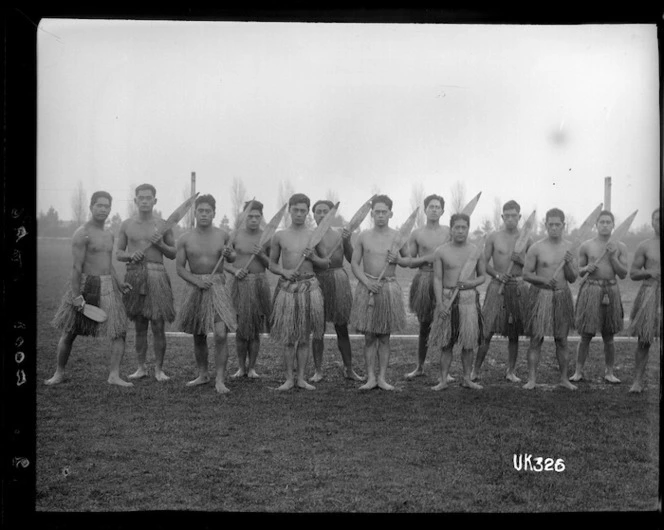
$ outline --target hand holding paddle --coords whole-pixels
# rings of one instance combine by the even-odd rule
[[[524,251],[533,229],[535,221],[536,211],[534,210],[525,222],[515,244],[513,253],[519,255]],[[509,264],[505,275],[509,277],[511,273],[514,264],[514,260],[512,259]],[[505,284],[503,281],[499,288],[499,294],[502,294]]]

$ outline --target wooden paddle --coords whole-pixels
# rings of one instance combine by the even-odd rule
[[[534,227],[536,213],[535,209],[524,223],[521,229],[521,232],[516,240],[513,252],[520,254],[524,251],[530,236]],[[510,261],[507,270],[505,274],[509,276],[512,270],[515,261]],[[502,282],[498,290],[499,294],[502,294],[505,286]]]
[[[329,229],[338,209],[340,202],[337,202],[321,221],[320,223],[312,232],[306,247],[312,249],[318,244]],[[295,269],[296,273],[300,269],[306,258],[302,256]]]
[[[459,281],[464,281],[470,278],[475,270],[478,262],[484,250],[484,247],[487,235],[485,234],[470,254],[462,267],[459,276]],[[449,311],[460,290],[458,287],[455,287],[449,300],[445,306],[447,311]]]
[[[353,216],[345,228],[351,233],[357,230],[368,214],[372,208],[371,203],[373,199],[376,195],[373,195],[368,201],[362,204],[362,205]],[[343,243],[343,238],[340,238],[338,242],[328,254],[325,258],[329,259]]]
[[[607,243],[607,244],[613,242],[618,242],[624,238],[627,234],[632,223],[638,212],[638,209],[634,212],[617,227],[612,233]],[[595,262],[597,264],[605,257],[608,252],[606,246],[604,250]],[[583,286],[588,279],[591,274],[587,274],[582,280],[579,287]]]
[[[479,192],[470,202],[459,212],[467,215],[470,217],[474,211],[482,193],[483,192]]]
[[[231,246],[234,244],[237,233],[242,227],[245,222],[248,215],[251,210],[255,200],[255,196],[243,211],[237,216],[234,230],[232,233],[227,246]],[[211,273],[212,276],[217,272],[218,268],[222,265],[225,259],[222,247],[222,253]]]
[[[258,243],[261,248],[274,236],[278,227],[282,220],[289,203],[285,203],[273,217],[264,229],[263,233],[262,233]],[[257,255],[252,254],[247,262],[241,270],[247,271],[249,266]]]

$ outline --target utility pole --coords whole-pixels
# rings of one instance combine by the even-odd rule
[[[611,177],[607,176],[604,180],[604,201],[603,208],[608,211],[611,211]]]
[[[193,196],[196,192],[196,173],[192,171],[191,174],[191,195]],[[189,212],[190,220],[190,227],[194,229],[195,220],[195,216]]]

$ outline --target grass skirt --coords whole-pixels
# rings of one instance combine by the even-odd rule
[[[520,278],[515,281],[511,281],[505,284],[502,294],[499,293],[501,282],[493,278],[487,288],[482,311],[487,333],[498,333],[506,337],[517,337],[525,334],[525,324],[528,313],[528,298],[529,285]]]
[[[483,320],[479,298],[479,294],[476,289],[460,290],[452,305],[450,313],[445,319],[438,310],[435,311],[428,342],[428,353],[438,352],[456,345],[462,349],[473,349],[481,344],[483,339]],[[443,288],[443,302],[446,303],[450,299],[454,289]]]
[[[556,338],[566,338],[570,330],[574,328],[574,305],[569,285],[565,284],[564,288],[555,290],[540,288],[533,286],[529,289],[529,301],[530,313],[527,321],[526,332],[528,336],[537,339],[541,339],[547,336],[552,336]]]
[[[359,332],[380,335],[390,334],[403,328],[406,322],[406,318],[401,287],[394,277],[381,279],[381,290],[374,296],[374,306],[372,312],[369,306],[370,292],[360,281],[356,287],[350,319],[354,328]]]
[[[150,320],[160,320],[172,323],[175,319],[175,313],[171,283],[163,263],[141,262],[136,264],[128,264],[124,281],[132,285],[132,289],[123,295],[123,299],[129,320],[135,320],[138,316]]]
[[[416,314],[419,322],[431,322],[433,318],[435,306],[435,296],[433,282],[433,270],[424,270],[420,269],[413,278],[409,293],[409,307],[412,312]]]
[[[661,338],[662,330],[662,311],[661,282],[654,279],[648,279],[643,281],[635,299],[632,309],[630,318],[631,322],[628,331],[629,335],[638,337],[638,341],[649,344],[652,343],[655,338]]]
[[[599,332],[603,334],[614,335],[623,330],[624,313],[619,288],[615,280],[608,282],[601,280],[588,279],[582,286],[577,296],[575,315],[575,328],[581,334],[587,334],[594,335]]]
[[[236,331],[236,315],[226,288],[224,274],[217,274],[213,276],[208,274],[194,274],[200,280],[213,279],[214,283],[209,289],[201,289],[187,281],[182,305],[178,314],[176,326],[179,331],[194,335],[206,335],[214,332],[215,322],[223,321],[227,328],[231,331]]]
[[[276,288],[271,319],[271,337],[280,344],[290,345],[303,341],[308,341],[312,333],[314,338],[322,339],[325,331],[324,308],[323,295],[318,281],[315,277],[311,277],[293,282],[281,278]]]
[[[347,272],[343,267],[339,267],[325,270],[317,274],[323,295],[325,320],[327,322],[331,322],[336,325],[343,325],[349,322],[353,301],[350,283]]]
[[[70,286],[62,298],[61,304],[52,321],[52,325],[61,331],[83,336],[106,337],[112,339],[125,337],[128,325],[128,321],[122,300],[122,294],[110,275],[93,276],[83,273],[81,277],[81,293],[87,303],[100,307],[107,315],[107,320],[102,323],[98,323],[86,317],[72,305],[73,295]]]
[[[272,310],[272,303],[269,284],[264,272],[262,273],[250,273],[241,280],[231,277],[230,289],[232,301],[237,315],[237,335],[240,339],[247,340],[255,339],[260,333],[269,332],[269,321]]]

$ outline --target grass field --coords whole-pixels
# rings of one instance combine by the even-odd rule
[[[617,342],[617,374],[624,384],[613,386],[602,383],[603,363],[601,343],[593,340],[587,368],[590,382],[580,383],[577,393],[555,388],[557,366],[551,342],[545,342],[539,373],[539,388],[530,393],[503,379],[507,342],[495,341],[482,370],[484,391],[468,391],[455,384],[445,393],[431,392],[439,359],[429,359],[427,376],[408,382],[401,377],[414,366],[416,340],[394,337],[388,380],[397,386],[397,392],[359,391],[358,384],[341,378],[335,341],[326,339],[325,360],[326,379],[313,391],[274,392],[283,379],[280,350],[266,338],[257,365],[261,380],[229,380],[230,395],[218,396],[211,385],[189,389],[183,384],[195,376],[191,337],[170,337],[165,368],[173,379],[165,384],[148,379],[137,382],[135,388],[123,389],[106,384],[108,342],[86,338],[77,338],[68,368],[68,380],[56,387],[37,386],[37,511],[86,511],[169,510],[301,512],[529,512],[653,510],[657,508],[659,472],[659,410],[660,358],[656,344],[650,356],[646,391],[638,396],[627,393],[633,374],[633,342]],[[53,374],[58,333],[49,326],[70,270],[71,261],[68,241],[40,240],[38,251],[38,337],[37,374],[40,381]],[[565,471],[516,471],[513,458],[522,455],[564,460]],[[130,332],[121,374],[135,370],[134,338]],[[363,372],[362,340],[352,339],[355,369]],[[525,345],[522,341],[517,373],[526,376]],[[623,289],[626,312],[636,290],[628,284]],[[229,373],[238,367],[231,337]],[[400,271],[400,280],[406,294],[410,271]],[[172,278],[177,301],[181,284],[173,271]],[[455,356],[452,371],[458,380],[461,362]],[[410,320],[407,333],[417,333],[416,320]]]

